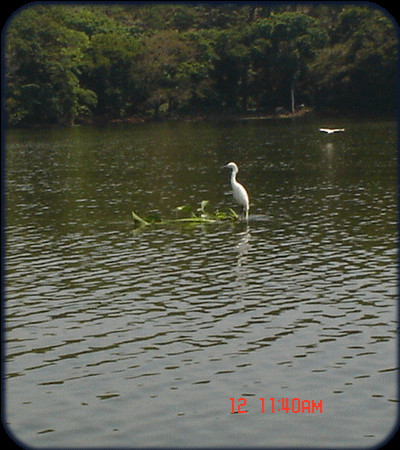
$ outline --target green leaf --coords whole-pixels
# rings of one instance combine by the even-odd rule
[[[206,214],[205,209],[205,208],[209,203],[209,201],[207,200],[203,200],[201,203],[200,208],[197,210],[199,211],[205,214]]]
[[[147,225],[151,224],[139,216],[133,211],[132,212],[132,216],[135,222],[136,222],[143,226],[143,225]]]

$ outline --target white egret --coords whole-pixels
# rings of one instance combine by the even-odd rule
[[[331,134],[339,132],[343,132],[346,130],[343,128],[335,128],[337,129],[329,128],[319,128],[319,131],[324,132],[328,134]]]
[[[249,198],[246,190],[243,185],[237,182],[236,177],[239,170],[237,165],[233,162],[231,162],[224,167],[230,168],[232,170],[231,175],[231,184],[233,193],[233,197],[236,202],[242,207],[245,215],[246,220],[248,220],[249,204]]]

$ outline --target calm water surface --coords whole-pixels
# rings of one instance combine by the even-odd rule
[[[6,144],[6,379],[5,418],[13,435],[24,444],[37,447],[255,446],[272,447],[353,447],[376,445],[391,434],[397,419],[397,227],[396,168],[397,138],[395,121],[313,120],[298,122],[245,121],[218,123],[167,123],[103,128],[9,131]],[[205,198],[217,209],[232,208],[228,171],[220,167],[233,159],[241,169],[237,178],[247,186],[251,199],[250,223],[225,223],[202,226],[164,225],[135,230],[130,211],[174,217],[174,208],[185,203],[195,207]],[[270,398],[323,401],[323,412],[272,412]],[[246,398],[245,414],[232,414],[230,398]],[[317,131],[320,126],[344,126],[347,132],[328,136]],[[261,414],[261,398],[265,398],[265,414]]]

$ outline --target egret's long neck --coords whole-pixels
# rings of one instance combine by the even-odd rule
[[[237,171],[233,169],[231,173],[231,183],[232,185],[236,183],[236,179]]]

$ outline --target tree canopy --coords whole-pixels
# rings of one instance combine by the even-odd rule
[[[299,103],[318,109],[394,112],[396,107],[397,61],[397,37],[395,25],[381,10],[370,6],[339,5],[335,4],[268,6],[258,3],[205,5],[200,3],[185,4],[161,3],[129,5],[125,4],[92,4],[33,4],[19,11],[9,22],[4,32],[5,64],[5,106],[7,123],[13,127],[48,123],[61,124],[85,123],[94,119],[117,120],[132,117],[159,117],[163,115],[258,111],[271,113],[278,107],[294,112]]]

